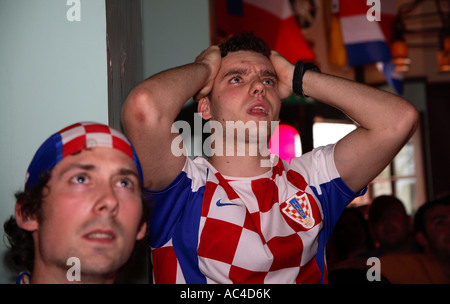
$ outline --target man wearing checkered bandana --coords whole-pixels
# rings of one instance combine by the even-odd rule
[[[17,192],[16,197],[15,217],[11,217],[4,225],[7,238],[11,246],[11,257],[16,264],[24,270],[17,279],[16,283],[113,283],[119,268],[123,266],[132,254],[136,241],[144,238],[146,234],[148,206],[142,196],[142,170],[133,147],[126,137],[118,131],[108,126],[92,122],[81,122],[69,126],[50,136],[37,150],[28,168],[23,192]]]

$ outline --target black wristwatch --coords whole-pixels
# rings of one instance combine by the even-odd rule
[[[303,92],[302,83],[303,77],[306,71],[309,70],[320,72],[320,69],[314,64],[310,62],[305,63],[301,61],[298,61],[295,66],[293,76],[293,91],[295,95],[304,97],[308,97]]]

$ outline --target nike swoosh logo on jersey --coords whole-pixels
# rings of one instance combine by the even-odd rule
[[[227,206],[234,205],[238,206],[238,204],[234,203],[222,203],[221,200],[223,199],[219,199],[216,203],[216,204],[218,207]]]

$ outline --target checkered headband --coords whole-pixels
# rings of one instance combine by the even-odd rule
[[[129,140],[120,132],[106,125],[92,122],[79,122],[65,128],[49,137],[40,147],[37,151],[32,160],[27,171],[25,186],[25,191],[29,190],[38,185],[45,176],[64,158],[75,153],[88,148],[99,147],[107,147],[116,149],[124,153],[132,159],[138,171],[140,181],[143,182],[143,178],[141,166],[134,149]]]

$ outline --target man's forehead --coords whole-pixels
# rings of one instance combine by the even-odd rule
[[[91,166],[93,168],[97,168],[103,163],[107,163],[110,168],[114,166],[118,168],[126,168],[135,171],[137,171],[136,167],[133,161],[125,154],[118,150],[106,147],[92,147],[94,148],[89,148],[76,153],[65,158],[59,163],[55,166],[54,170],[60,169],[65,170],[63,168],[72,166],[74,164],[83,164],[87,166]]]
[[[221,68],[225,69],[228,68],[234,68],[238,66],[256,66],[270,70],[274,71],[274,67],[269,59],[263,55],[252,51],[238,51],[230,53],[222,59],[222,64]]]

